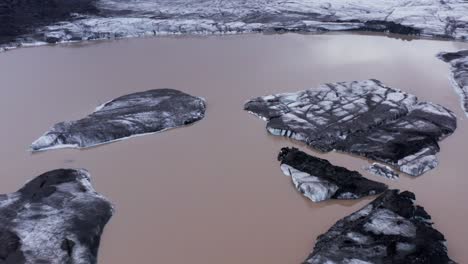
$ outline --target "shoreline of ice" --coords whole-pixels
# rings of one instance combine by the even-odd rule
[[[228,2],[220,1],[216,3],[203,0],[181,0],[175,1],[153,0],[141,0],[129,3],[125,1],[111,0],[99,0],[96,4],[97,14],[70,14],[68,19],[44,26],[39,25],[27,34],[18,35],[14,41],[0,45],[0,51],[19,47],[84,41],[156,36],[185,35],[226,35],[252,33],[283,33],[287,32],[306,33],[361,31],[391,33],[415,36],[419,38],[439,38],[468,41],[468,2],[461,0],[437,1],[433,0],[393,1],[388,0],[377,2],[369,0],[349,0],[345,2],[336,0],[303,1],[293,0],[286,2],[278,0],[267,1],[259,0],[232,1]]]

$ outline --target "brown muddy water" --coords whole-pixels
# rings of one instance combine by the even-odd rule
[[[30,48],[21,49],[0,54],[0,118],[3,125],[0,131],[0,194],[16,191],[29,179],[43,172],[61,167],[86,168],[91,172],[95,189],[108,197],[115,205],[116,213],[104,231],[98,263],[111,264],[144,263],[240,264],[278,264],[301,263],[312,249],[317,236],[324,232],[338,220],[365,205],[371,198],[354,201],[332,201],[315,204],[306,199],[293,188],[290,178],[282,175],[276,156],[282,146],[302,146],[287,139],[268,135],[265,129],[266,123],[242,110],[243,103],[252,97],[281,92],[290,92],[314,87],[322,83],[376,78],[391,86],[417,95],[420,99],[439,103],[453,109],[459,118],[458,131],[441,143],[440,164],[438,168],[416,179],[403,174],[397,182],[370,175],[362,169],[369,161],[344,154],[334,153],[323,155],[308,151],[328,159],[335,164],[359,171],[373,180],[381,180],[393,187],[415,192],[418,201],[432,215],[436,227],[447,236],[450,257],[461,263],[467,263],[468,177],[467,173],[468,123],[461,110],[458,98],[448,80],[449,66],[435,58],[435,53],[467,48],[468,44],[443,41],[415,40],[410,41],[373,35],[286,35],[254,35],[196,38],[161,38],[125,40],[76,45]],[[128,93],[163,87],[175,88],[207,99],[207,114],[205,119],[191,126],[83,150],[66,149],[29,154],[28,145],[56,122],[83,117],[103,102]]]

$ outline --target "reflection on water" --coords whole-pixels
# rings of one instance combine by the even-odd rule
[[[455,111],[460,119],[458,131],[441,143],[440,167],[418,178],[402,176],[399,181],[384,181],[392,187],[416,192],[418,202],[432,215],[438,229],[446,235],[451,257],[462,263],[468,260],[464,242],[468,234],[464,221],[468,216],[468,204],[464,202],[468,180],[464,173],[465,151],[468,147],[468,124],[459,106],[458,98],[448,83],[448,66],[434,57],[439,51],[451,51],[468,46],[461,43],[422,40],[406,41],[370,35],[305,35],[287,34],[196,38],[167,38],[123,40],[84,46],[78,49],[65,46],[22,49],[0,54],[0,76],[1,84],[0,113],[4,128],[0,131],[1,193],[13,192],[23,185],[25,181],[45,171],[61,167],[85,167],[91,172],[96,189],[114,202],[117,212],[105,230],[100,253],[100,263],[154,263],[177,264],[188,262],[233,264],[244,263],[300,263],[313,247],[316,236],[324,232],[337,220],[366,204],[371,198],[355,201],[332,201],[314,204],[295,191],[288,177],[282,175],[276,156],[281,147],[295,145],[305,149],[302,144],[267,134],[264,122],[241,110],[245,101],[255,96],[313,88],[321,83],[376,78],[391,86],[417,95],[422,99],[442,104]],[[83,117],[101,103],[127,93],[162,87],[174,88],[208,99],[207,118],[191,126],[83,150],[55,150],[32,155],[26,151],[29,144],[56,122]],[[362,168],[370,163],[364,159],[337,153],[323,154],[307,151],[328,159],[333,163],[356,170],[375,180],[384,179],[367,174]]]

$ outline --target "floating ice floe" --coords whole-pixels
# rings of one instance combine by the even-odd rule
[[[378,176],[382,176],[388,179],[395,180],[397,180],[399,177],[398,173],[397,173],[391,168],[389,166],[377,163],[373,163],[373,164],[364,168],[367,171],[373,174]]]
[[[41,263],[56,264],[72,263],[81,264],[96,264],[101,235],[106,224],[113,214],[113,210],[109,201],[95,191],[91,185],[89,175],[85,170],[60,169],[47,172],[33,179],[17,192],[13,193],[0,195],[0,263],[11,264],[37,264]]]
[[[438,56],[439,58],[448,63],[450,63],[452,73],[451,78],[451,82],[455,90],[456,90],[460,97],[462,108],[468,117],[468,50],[461,50],[463,51],[440,53]]]
[[[407,191],[401,193],[397,190],[389,190],[360,210],[338,221],[325,233],[319,236],[312,253],[307,258],[304,263],[313,264],[335,263],[346,264],[365,264],[382,263],[405,264],[455,264],[447,255],[446,241],[443,234],[432,227],[431,218],[424,208],[414,204],[415,195]]]
[[[82,119],[74,121],[67,121],[55,124],[51,129],[38,139],[32,143],[31,147],[32,151],[36,151],[60,148],[85,148],[124,139],[131,137],[159,132],[173,128],[188,125],[200,120],[204,117],[206,107],[204,99],[192,96],[176,90],[170,89],[157,89],[135,93],[123,96],[108,102],[98,107],[93,113]]]
[[[314,157],[303,152],[295,148],[282,148],[277,160],[281,161],[281,168],[284,174],[290,176],[297,190],[314,202],[324,201],[330,199],[356,199],[371,195],[379,194],[387,190],[387,185],[366,179],[359,173],[355,171],[351,171],[343,167],[334,166],[326,160]]]
[[[392,166],[410,175],[417,176],[436,167],[438,163],[436,155],[439,150],[438,141],[453,133],[457,125],[456,117],[451,111],[442,106],[428,102],[419,102],[416,96],[388,87],[376,80],[331,83],[322,85],[315,89],[265,96],[252,99],[245,104],[244,109],[249,112],[267,121],[267,130],[274,135],[289,137],[301,141],[318,150],[325,152],[335,150],[360,155]]]

